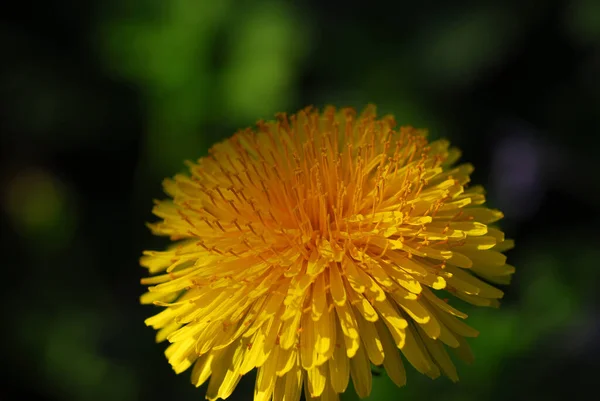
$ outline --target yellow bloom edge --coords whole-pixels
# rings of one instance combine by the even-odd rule
[[[393,382],[402,387],[407,381],[401,354],[418,371],[433,378],[444,374],[454,381],[459,380],[447,347],[463,360],[471,361],[473,357],[465,338],[478,336],[478,332],[463,322],[467,316],[436,295],[441,289],[472,305],[496,307],[504,293],[490,284],[508,284],[514,271],[502,253],[514,246],[494,224],[503,217],[501,212],[486,207],[483,187],[466,187],[473,168],[470,164],[455,165],[461,153],[444,140],[428,142],[426,131],[407,127],[397,128],[393,116],[377,118],[375,106],[368,106],[359,116],[352,108],[317,110],[309,107],[291,116],[280,113],[275,121],[259,121],[255,130],[245,129],[210,149],[209,156],[188,163],[189,175],[180,174],[163,182],[169,199],[155,202],[153,212],[161,221],[148,225],[154,234],[170,237],[175,243],[167,251],[145,251],[140,263],[152,274],[141,283],[149,286],[140,302],[157,305],[163,310],[144,322],[158,330],[155,340],[171,342],[165,353],[176,374],[192,367],[191,382],[198,387],[209,380],[206,399],[228,398],[242,376],[257,368],[254,400],[295,401],[301,397],[303,387],[307,399],[338,400],[351,379],[360,398],[370,395],[372,384],[371,365],[382,365]]]

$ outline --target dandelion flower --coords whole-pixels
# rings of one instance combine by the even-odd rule
[[[514,270],[501,252],[513,245],[492,223],[502,218],[502,212],[485,207],[484,190],[478,186],[466,187],[473,168],[470,164],[455,165],[460,153],[443,140],[428,142],[425,130],[397,126],[392,116],[378,118],[372,105],[359,115],[352,109],[327,108],[322,112],[309,108],[289,117],[280,113],[274,122],[259,121],[255,130],[245,129],[213,147],[208,156],[188,165],[190,174],[164,180],[164,189],[171,199],[157,202],[152,212],[162,220],[149,226],[154,234],[167,236],[176,243],[166,251],[145,251],[140,263],[152,274],[141,282],[150,290],[141,296],[141,303],[158,305],[162,310],[145,322],[157,330],[156,340],[170,343],[165,353],[176,374],[191,368],[191,382],[198,387],[208,380],[207,399],[212,400],[230,397],[241,377],[257,368],[254,401],[299,401],[304,387],[305,399],[338,400],[351,380],[359,397],[369,396],[372,385],[372,365],[382,365],[390,379],[400,387],[407,381],[402,356],[418,371],[433,378],[444,374],[454,381],[459,380],[447,349],[466,361],[472,358],[466,339],[479,333],[463,322],[467,315],[451,306],[440,290],[476,306],[497,306],[503,292],[488,283],[507,284]]]

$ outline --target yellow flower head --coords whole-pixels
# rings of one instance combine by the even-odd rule
[[[178,175],[164,182],[164,189],[171,199],[157,202],[153,212],[162,220],[149,226],[155,234],[168,236],[176,243],[167,251],[146,251],[140,262],[154,275],[141,281],[150,287],[140,301],[157,305],[163,310],[145,322],[158,330],[157,341],[169,340],[166,356],[177,374],[191,367],[192,384],[199,386],[208,380],[207,399],[228,398],[242,376],[257,368],[254,401],[298,401],[303,387],[307,399],[337,400],[351,379],[360,398],[368,396],[372,387],[371,365],[382,365],[391,379],[400,387],[406,380],[401,354],[420,372],[434,378],[443,373],[453,380],[459,379],[445,346],[467,361],[472,356],[465,338],[479,334],[462,321],[467,316],[436,295],[442,289],[469,303],[481,306],[496,306],[504,293],[487,283],[507,283],[514,270],[501,252],[512,245],[499,230],[488,225],[502,218],[501,212],[483,207],[485,200],[482,187],[466,187],[473,166],[466,164],[454,166],[460,154],[445,141],[427,142],[426,132],[409,127],[397,128],[393,117],[377,118],[374,107],[368,107],[358,118],[354,110],[329,108],[321,112],[308,108],[290,117],[280,113],[274,122],[257,122],[257,130],[247,129],[214,146],[207,157],[189,165],[190,176]]]

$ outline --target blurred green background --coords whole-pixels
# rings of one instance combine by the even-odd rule
[[[400,123],[430,128],[432,137],[448,137],[477,168],[472,181],[486,185],[490,205],[505,210],[504,230],[518,243],[508,258],[518,271],[500,310],[467,308],[470,323],[483,333],[471,342],[477,358],[473,366],[459,364],[460,381],[457,385],[444,378],[432,381],[410,370],[407,386],[397,390],[386,376],[376,377],[370,400],[553,400],[594,398],[599,373],[600,331],[598,284],[600,277],[599,215],[600,181],[596,175],[600,140],[600,2],[596,0],[413,1],[155,0],[50,0],[43,2],[13,2],[1,12],[0,45],[0,199],[3,279],[2,360],[4,385],[0,386],[1,400],[190,400],[204,399],[204,390],[189,385],[189,372],[175,376],[143,320],[154,311],[138,304],[144,270],[137,265],[142,249],[164,247],[166,239],[152,237],[144,225],[151,217],[152,199],[162,197],[160,179],[183,170],[183,160],[203,156],[212,143],[279,111],[293,112],[307,104],[363,107],[368,102],[378,103],[380,112],[393,112]],[[244,378],[231,400],[251,400],[253,377]]]

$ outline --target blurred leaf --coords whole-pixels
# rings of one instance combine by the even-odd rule
[[[220,96],[223,103],[222,115],[233,121],[244,123],[262,118],[270,118],[274,113],[285,110],[295,102],[294,80],[298,74],[298,64],[307,52],[306,32],[298,17],[285,2],[259,2],[235,19],[232,27],[229,31],[230,37],[228,61],[221,76]]]
[[[67,200],[67,191],[64,184],[48,172],[36,169],[31,169],[17,173],[8,183],[4,191],[3,205],[11,219],[16,230],[25,237],[43,244],[58,247],[67,243],[73,233],[75,220],[74,209]]]
[[[213,111],[210,100],[212,96],[211,70],[213,43],[221,25],[225,22],[230,1],[204,2],[185,0],[176,0],[166,3],[159,13],[159,17],[144,12],[146,3],[154,3],[148,0],[140,8],[128,9],[123,4],[100,30],[107,39],[104,43],[104,52],[109,68],[125,78],[137,84],[146,96],[148,119],[148,142],[145,147],[148,154],[148,167],[157,175],[170,174],[180,169],[182,159],[199,156],[207,147],[199,129]]]
[[[65,387],[61,389],[76,399],[83,400],[95,400],[101,398],[116,400],[128,400],[132,398],[134,388],[126,373],[94,352],[93,346],[92,327],[89,322],[84,324],[85,319],[80,318],[76,319],[61,319],[54,321],[47,332],[45,356],[45,366],[47,379],[55,383],[62,383]]]
[[[424,74],[434,84],[455,85],[473,81],[486,69],[493,66],[501,61],[515,39],[519,35],[522,28],[516,18],[507,7],[488,5],[472,9],[450,16],[444,14],[437,24],[428,25],[429,30],[417,39],[415,46],[419,53],[418,58],[425,69]]]
[[[571,34],[579,41],[585,43],[596,43],[600,42],[600,3],[596,0],[574,0],[570,2],[566,16],[567,20],[567,26]]]
[[[166,3],[154,13],[158,15],[148,14],[148,6],[157,3],[151,0],[126,0],[118,5],[111,16],[101,23],[100,32],[106,39],[102,44],[109,67],[119,74],[141,85],[155,96],[161,96],[166,89],[185,90],[189,80],[202,75],[198,68],[206,68],[211,40],[215,34],[215,29],[224,20],[230,1],[202,2],[186,0],[176,0]],[[132,2],[140,5],[134,9],[125,7]]]

